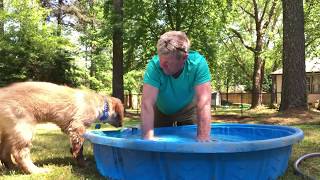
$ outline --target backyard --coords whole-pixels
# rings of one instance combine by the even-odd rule
[[[171,112],[178,112],[182,107],[175,106],[189,103],[194,96],[199,106],[206,100],[206,120],[210,115],[209,93],[212,93],[212,123],[231,123],[284,125],[300,128],[304,131],[304,140],[294,145],[287,171],[280,179],[287,180],[302,179],[294,174],[293,163],[302,155],[320,151],[320,110],[308,109],[311,104],[319,106],[320,93],[320,0],[293,1],[289,0],[221,0],[183,1],[177,0],[163,1],[83,0],[0,0],[0,126],[0,180],[41,179],[57,180],[74,179],[105,179],[97,170],[91,143],[87,140],[84,145],[84,155],[88,165],[82,168],[77,166],[69,151],[70,145],[69,138],[53,123],[37,125],[32,141],[31,158],[37,166],[47,168],[50,173],[25,175],[20,169],[6,169],[3,164],[12,165],[8,155],[19,153],[24,160],[29,151],[29,142],[19,141],[18,136],[12,137],[14,130],[21,130],[24,140],[33,137],[19,120],[31,119],[52,120],[55,116],[65,124],[73,122],[73,117],[68,120],[61,118],[54,102],[69,115],[77,116],[90,114],[83,110],[83,104],[101,106],[91,114],[97,114],[103,108],[103,117],[83,118],[86,124],[88,119],[115,117],[122,117],[122,103],[126,109],[124,127],[139,127],[141,102],[149,102],[147,98],[160,100],[178,109]],[[103,103],[87,103],[83,100],[93,100],[99,98],[86,98],[79,93],[70,94],[76,101],[68,101],[69,98],[56,98],[70,90],[54,90],[52,101],[47,91],[36,91],[29,88],[21,88],[26,91],[12,91],[5,88],[11,84],[26,81],[47,82],[79,89],[92,91],[120,99],[111,105],[106,97]],[[320,158],[313,158],[301,163],[301,167],[305,173],[320,179]],[[7,115],[11,106],[16,117],[9,121]],[[34,115],[26,116],[21,108],[32,109]],[[79,127],[66,126],[67,130],[80,132]],[[115,130],[111,126],[104,124],[100,127],[104,130]],[[30,95],[35,92],[36,97],[48,104],[40,105],[39,100]],[[73,137],[72,142],[74,146],[79,144],[78,138]],[[74,105],[74,111],[70,109],[72,102],[82,103]],[[214,150],[224,147],[217,143]],[[176,35],[167,37],[168,31]],[[272,109],[263,105],[278,106]],[[95,122],[88,130],[95,129]],[[36,92],[43,92],[43,97]],[[31,100],[25,101],[24,96]],[[198,113],[203,108],[197,108]],[[15,143],[9,146],[7,142]],[[106,112],[113,112],[111,116]],[[162,112],[168,115],[172,113]],[[246,165],[243,169],[249,169]],[[208,159],[205,153],[204,158]]]
[[[84,153],[88,163],[87,168],[79,168],[74,162],[69,151],[69,142],[67,136],[62,133],[58,127],[52,124],[37,125],[36,134],[33,141],[33,146],[31,154],[35,164],[49,169],[50,173],[44,174],[24,175],[20,170],[14,171],[8,171],[2,167],[0,167],[0,179],[10,180],[13,179],[50,179],[54,180],[65,179],[104,179],[97,171],[93,155],[93,151],[90,142],[86,141],[84,147]],[[304,112],[296,112],[280,113],[273,109],[269,109],[265,107],[253,110],[244,109],[241,115],[240,108],[232,107],[225,108],[218,108],[212,112],[212,122],[217,123],[251,123],[274,124],[287,125],[301,128],[304,132],[304,140],[298,144],[294,145],[292,155],[286,173],[279,179],[284,180],[289,180],[302,179],[294,174],[293,165],[294,161],[298,159],[302,155],[307,153],[318,152],[320,151],[320,145],[319,141],[320,135],[320,112],[315,110],[311,110]],[[301,167],[305,173],[320,178],[320,158],[313,158],[302,163]],[[128,111],[126,116],[125,123],[125,127],[135,126],[139,124],[139,114],[135,111],[132,112]],[[112,128],[109,126],[103,124],[102,128],[107,130]],[[94,129],[94,123],[91,128]]]

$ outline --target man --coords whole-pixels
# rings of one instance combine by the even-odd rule
[[[211,105],[211,97],[210,72],[205,58],[197,52],[193,51],[189,51],[190,45],[190,41],[184,32],[178,31],[170,31],[163,34],[157,42],[157,49],[158,55],[154,56],[148,64],[144,77],[143,91],[141,109],[142,131],[142,138],[148,140],[154,139],[154,127],[160,127],[192,124],[196,121],[198,126],[197,131],[197,140],[201,142],[210,141]]]

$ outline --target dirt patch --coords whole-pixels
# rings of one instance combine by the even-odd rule
[[[275,124],[292,125],[299,124],[315,124],[320,123],[320,112],[318,111],[308,110],[310,111],[304,111],[296,110],[294,111],[280,112],[273,116],[267,117],[269,116],[263,117],[262,116],[261,121],[268,123]]]
[[[320,124],[320,112],[315,110],[303,111],[296,110],[294,111],[280,112],[266,113],[263,111],[249,111],[245,113],[249,115],[242,116],[240,115],[213,115],[212,118],[214,122],[239,123],[252,123],[273,124],[288,125],[309,124]]]
[[[140,117],[140,112],[139,111],[135,112],[131,112],[127,111],[125,113],[125,117],[132,119],[139,119]]]
[[[233,115],[212,115],[212,119],[214,120],[227,121],[240,121],[250,118],[250,116]]]

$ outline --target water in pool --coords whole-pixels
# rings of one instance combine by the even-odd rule
[[[187,132],[185,131],[170,131],[166,132],[156,133],[156,137],[153,141],[166,142],[177,142],[177,143],[181,142],[185,143],[186,142],[195,142],[196,132],[194,131]],[[111,137],[115,138],[119,138],[137,140],[141,139],[141,134],[140,130],[130,128],[126,128],[121,130],[115,131],[96,131],[95,133],[99,135]],[[222,141],[227,142],[238,142],[251,140],[247,137],[245,137],[240,135],[217,133],[212,132],[211,137],[211,139],[214,143],[215,141],[220,142]]]

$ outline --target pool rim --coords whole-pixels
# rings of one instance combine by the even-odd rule
[[[215,141],[203,143],[197,142],[186,142],[180,143],[176,142],[154,141],[139,139],[129,139],[106,136],[103,137],[93,133],[95,130],[86,132],[83,136],[94,144],[106,145],[109,146],[134,150],[150,151],[157,152],[201,153],[228,153],[247,152],[265,150],[290,146],[302,140],[304,137],[303,131],[300,129],[295,127],[279,125],[255,124],[248,124],[226,123],[212,123],[211,126],[212,128],[221,126],[236,127],[248,128],[251,127],[270,128],[275,130],[278,129],[291,131],[293,133],[291,135],[275,138],[262,140],[246,141],[237,142]],[[188,125],[186,126],[174,127],[177,128],[195,128],[196,125]],[[166,127],[164,128],[156,128],[158,129],[173,128],[171,127]]]

